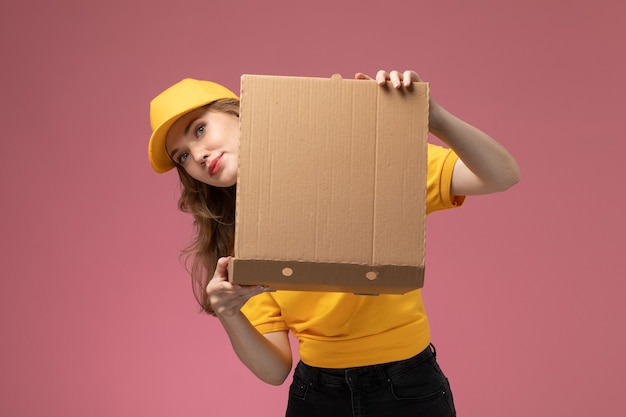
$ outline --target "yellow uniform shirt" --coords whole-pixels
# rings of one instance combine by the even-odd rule
[[[424,350],[430,342],[429,326],[422,300],[421,289],[401,295],[361,296],[348,293],[283,291],[259,294],[248,301],[241,310],[260,333],[290,330],[299,342],[300,360],[311,366],[330,368],[356,367],[407,359]],[[450,196],[450,187],[453,169],[458,157],[451,150],[430,144],[428,148],[427,213],[434,211],[458,206],[463,203],[463,198]]]

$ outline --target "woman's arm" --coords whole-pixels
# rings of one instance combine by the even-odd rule
[[[283,383],[291,370],[292,364],[291,349],[287,331],[274,332],[263,335],[256,330],[241,311],[242,306],[253,296],[265,290],[261,287],[252,287],[233,285],[228,281],[227,267],[229,258],[219,258],[213,278],[206,287],[212,307],[224,328],[238,357],[255,375],[265,382],[274,385],[279,385]]]
[[[451,186],[451,194],[459,196],[485,194],[503,191],[517,183],[520,178],[520,172],[516,162],[504,147],[482,131],[458,118],[433,101],[430,100],[429,123],[431,132],[454,150],[459,157],[454,169]]]
[[[429,104],[429,130],[453,150],[459,157],[452,176],[451,193],[458,196],[484,194],[492,193],[505,190],[518,182],[520,178],[520,172],[516,161],[505,148],[485,133],[455,116],[442,107],[431,98]],[[389,80],[395,88],[408,87],[411,83],[421,81],[417,73],[413,71],[405,71],[401,73],[397,71],[387,72],[381,69],[376,76],[376,82],[382,86]],[[358,72],[354,78],[361,79],[370,79],[370,77]]]

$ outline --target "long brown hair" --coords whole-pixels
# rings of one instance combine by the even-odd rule
[[[195,235],[192,241],[181,253],[185,265],[191,276],[192,287],[194,295],[202,310],[209,314],[214,315],[205,289],[214,272],[217,261],[220,257],[233,255],[234,245],[236,185],[225,188],[214,187],[193,179],[181,166],[176,165],[181,183],[182,192],[177,205],[181,211],[192,214],[194,221],[194,231]],[[239,99],[222,99],[209,104],[205,108],[211,111],[222,112],[239,116]]]

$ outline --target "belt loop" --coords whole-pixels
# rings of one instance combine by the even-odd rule
[[[429,345],[430,349],[433,354],[436,360],[437,353],[436,355],[436,350],[435,346],[431,343],[429,343]]]
[[[319,369],[316,367],[309,367],[309,368],[311,372],[311,379],[310,383],[315,386],[319,386]]]
[[[389,380],[389,376],[388,378],[386,370],[384,366],[385,365],[374,365],[378,377],[380,382],[383,387]]]
[[[300,360],[297,366],[302,372],[302,376],[307,384],[312,385],[319,386],[319,371],[317,367],[310,366],[306,364]]]

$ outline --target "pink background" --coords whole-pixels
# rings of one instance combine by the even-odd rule
[[[378,69],[416,69],[431,85],[433,96],[452,111],[496,136],[519,159],[523,181],[505,194],[469,199],[462,210],[431,215],[428,223],[427,276],[424,290],[440,361],[451,380],[459,415],[472,417],[579,416],[617,415],[623,398],[626,344],[623,325],[626,320],[622,164],[626,143],[624,135],[626,8],[624,1],[491,0],[359,2],[355,1],[278,1],[38,0],[30,2],[4,1],[0,7],[1,97],[2,136],[0,250],[0,416],[279,416],[283,414],[288,386],[272,387],[259,382],[237,361],[217,320],[198,314],[178,252],[191,235],[191,219],[176,210],[177,176],[152,174],[146,156],[149,99],[167,86],[186,76],[214,79],[237,91],[241,73],[313,76],[372,74]]]

